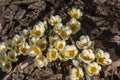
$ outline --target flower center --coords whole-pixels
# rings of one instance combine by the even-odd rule
[[[76,73],[76,77],[79,77],[80,76],[80,72],[78,71],[76,71],[75,75]]]
[[[94,73],[95,73],[97,69],[95,68],[97,67],[91,67],[91,72]]]
[[[104,63],[105,57],[100,57],[98,61],[98,62],[103,63]]]
[[[58,47],[60,49],[64,48],[63,47],[63,44],[61,42]]]
[[[91,60],[91,58],[87,55],[83,57],[85,60]]]
[[[40,43],[40,48],[43,49],[44,49],[46,45],[47,44],[43,43],[41,45]]]
[[[24,53],[28,52],[27,51],[27,49],[26,48],[22,48],[21,52]]]
[[[58,24],[58,22],[59,21],[55,20],[53,22],[54,25]]]
[[[61,36],[65,38],[66,37],[68,36],[66,32],[64,31],[62,31],[61,34]]]
[[[39,59],[40,61],[44,61],[44,57],[40,57]]]
[[[75,18],[78,18],[79,17],[78,13],[74,12],[72,16]]]
[[[51,57],[54,58],[56,57],[56,52],[53,51],[51,54]]]
[[[76,30],[76,23],[75,25],[74,23],[70,25],[71,30],[74,31]]]
[[[36,30],[35,33],[36,36],[40,36],[41,35],[41,31],[40,30]]]
[[[88,42],[81,44],[81,46],[82,48],[88,45]]]
[[[75,53],[74,50],[70,50],[69,52],[69,56],[72,57],[73,57]]]
[[[16,40],[16,42],[18,45],[21,41],[22,40]]]
[[[12,59],[16,58],[15,57],[15,56],[11,54],[10,57]]]
[[[2,61],[5,61],[6,57],[5,59],[5,56],[2,56],[1,60],[2,58]]]
[[[40,53],[40,50],[39,49],[35,47],[34,50],[35,53],[38,54]]]
[[[9,64],[5,64],[5,66],[8,70],[10,67],[10,65]]]

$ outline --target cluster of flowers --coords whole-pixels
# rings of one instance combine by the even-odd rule
[[[51,16],[48,22],[51,26],[50,25],[51,29],[49,31],[47,21],[41,22],[40,22],[31,29],[25,29],[18,35],[17,33],[13,38],[1,43],[0,46],[0,66],[2,70],[2,71],[9,72],[11,71],[12,67],[12,62],[16,62],[18,60],[18,56],[21,55],[25,56],[28,55],[32,57],[35,57],[34,62],[35,60],[35,65],[38,67],[42,67],[47,66],[48,62],[50,62],[54,61],[58,59],[62,61],[72,60],[73,64],[75,67],[74,68],[70,70],[70,74],[71,80],[78,80],[78,79],[83,77],[84,75],[83,70],[85,69],[86,72],[91,75],[97,75],[101,69],[101,65],[108,65],[113,61],[111,61],[109,53],[102,51],[104,50],[98,49],[94,49],[93,47],[94,42],[90,40],[88,36],[86,35],[81,36],[79,41],[76,41],[76,45],[72,44],[73,45],[67,45],[66,42],[69,38],[71,34],[74,34],[78,32],[81,28],[81,23],[77,20],[80,19],[83,14],[81,13],[80,9],[75,8],[71,8],[73,9],[67,13],[71,16],[71,19],[65,24],[66,25],[62,24],[62,20],[60,16],[59,15]],[[51,32],[48,34],[47,35],[49,36],[44,35],[45,31]],[[79,52],[78,49],[82,50],[82,52]],[[83,67],[84,67],[84,69],[80,68]]]

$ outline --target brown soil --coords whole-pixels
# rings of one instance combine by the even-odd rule
[[[101,71],[100,75],[94,77],[90,77],[86,76],[83,80],[90,80],[88,79],[95,80],[120,80],[120,0],[40,0],[36,2],[32,2],[28,3],[27,2],[18,4],[19,3],[12,4],[13,1],[30,1],[28,0],[0,0],[0,42],[7,40],[24,29],[28,27],[32,28],[34,24],[41,20],[48,20],[51,14],[52,15],[56,15],[56,14],[60,15],[65,23],[69,18],[69,17],[67,13],[72,7],[76,7],[81,9],[84,15],[83,16],[81,20],[82,28],[77,34],[72,36],[73,40],[78,40],[80,35],[85,34],[89,35],[92,40],[95,40],[96,48],[100,48],[106,51],[110,52],[111,57],[113,61],[112,65],[105,67],[104,67],[103,71]],[[56,61],[55,63],[61,65],[53,65],[51,62],[47,67],[39,69],[34,66],[33,59],[29,57],[26,57],[20,56],[18,62],[13,64],[14,66],[11,72],[7,74],[8,73],[3,73],[0,69],[0,80],[4,79],[5,80],[69,80],[69,69],[71,66],[71,61],[66,62],[62,63]],[[2,2],[9,2],[9,4],[3,5]]]

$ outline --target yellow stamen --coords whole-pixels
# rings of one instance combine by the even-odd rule
[[[91,73],[95,73],[97,71],[96,67],[91,67]]]
[[[11,54],[10,57],[12,59],[16,58],[15,57],[15,56]]]
[[[61,42],[58,47],[60,49],[64,48],[63,47],[63,44]]]
[[[82,48],[88,45],[88,42],[84,43],[80,45]]]
[[[5,56],[2,56],[1,60],[2,58],[2,61],[5,61]]]
[[[26,53],[27,51],[27,49],[26,48],[22,48],[21,51],[22,53]]]
[[[76,29],[76,24],[71,24],[70,26],[71,30],[75,31]]]
[[[51,54],[51,57],[54,58],[56,57],[56,52],[53,51]]]
[[[39,59],[40,61],[44,61],[44,57],[40,57]]]
[[[74,50],[70,50],[69,52],[69,56],[72,57],[74,56],[75,52]]]
[[[40,50],[39,49],[35,47],[34,50],[34,51],[36,54],[40,54]]]
[[[58,24],[58,21],[56,20],[54,21],[53,22],[54,25]]]
[[[9,69],[10,67],[10,65],[9,64],[5,64],[5,68]]]
[[[98,62],[103,63],[104,63],[105,57],[100,57],[98,61]]]
[[[75,12],[72,14],[73,19],[74,18],[78,18],[79,15]]]
[[[66,32],[65,31],[61,31],[61,35],[64,39],[65,38],[68,36]]]
[[[46,45],[47,44],[43,43],[41,45],[40,43],[40,48],[43,49],[44,49]]]
[[[75,75],[76,73],[76,77],[79,77],[80,76],[80,72],[78,71],[76,71]]]
[[[37,30],[34,32],[36,36],[40,36],[41,35],[41,31]]]
[[[20,40],[16,40],[16,43],[19,44],[20,42]]]
[[[86,60],[91,60],[91,58],[87,55],[82,58]]]

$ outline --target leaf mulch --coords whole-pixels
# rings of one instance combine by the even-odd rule
[[[104,67],[103,71],[101,71],[100,75],[94,77],[90,77],[86,76],[83,80],[120,80],[120,0],[40,0],[36,2],[32,2],[28,3],[26,2],[31,0],[0,0],[0,3],[6,2],[10,3],[5,5],[0,5],[0,42],[7,40],[24,29],[30,27],[28,28],[32,28],[34,24],[41,20],[48,20],[50,16],[51,15],[55,15],[57,14],[61,16],[64,21],[68,21],[69,17],[67,13],[72,7],[76,7],[81,9],[84,15],[83,16],[81,20],[82,28],[77,34],[72,36],[73,40],[78,40],[79,36],[83,34],[85,34],[89,35],[91,39],[95,41],[95,46],[109,52],[113,61],[113,62],[110,66]],[[72,66],[71,65],[71,61],[66,62],[62,63],[56,62],[56,65],[52,63],[48,65],[48,67],[41,68],[39,69],[34,66],[33,59],[29,57],[25,57],[21,56],[18,62],[13,64],[14,67],[10,73],[3,73],[0,69],[0,80],[51,80],[69,80],[69,70]],[[27,1],[24,3],[16,4],[12,4],[13,1]]]

